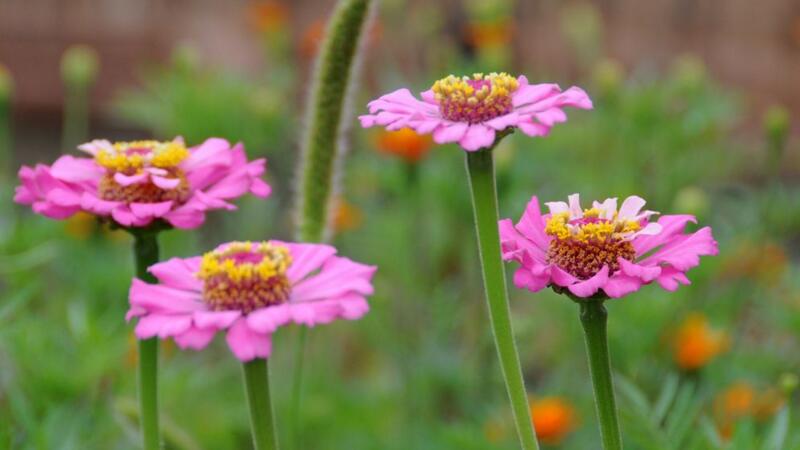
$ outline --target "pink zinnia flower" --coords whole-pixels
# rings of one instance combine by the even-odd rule
[[[216,209],[236,209],[229,201],[250,192],[259,197],[267,197],[272,189],[260,178],[265,170],[265,159],[248,162],[241,142],[232,147],[224,139],[212,138],[197,147],[186,148],[181,138],[169,142],[149,141],[122,142],[112,143],[106,140],[97,140],[80,145],[79,149],[89,154],[92,158],[62,156],[51,166],[39,164],[33,168],[24,166],[18,171],[21,185],[17,187],[14,199],[17,203],[31,205],[34,212],[56,219],[64,219],[83,211],[102,217],[109,217],[122,227],[146,227],[160,218],[177,228],[195,228],[203,223],[206,211]]]
[[[705,227],[693,233],[683,232],[687,222],[697,222],[692,215],[664,215],[656,223],[649,219],[657,212],[641,211],[646,201],[636,196],[628,197],[617,210],[617,198],[606,199],[603,203],[594,202],[592,209],[581,209],[578,193],[569,196],[569,203],[561,202],[547,203],[550,213],[542,216],[537,198],[533,196],[520,220],[515,226],[509,218],[499,222],[502,251],[504,260],[515,260],[521,264],[514,276],[515,286],[536,292],[549,285],[559,292],[566,292],[577,297],[607,296],[617,298],[636,291],[642,286],[655,281],[668,291],[675,291],[680,284],[690,284],[685,272],[699,264],[699,255],[717,255],[718,249],[710,228]]]
[[[135,332],[139,339],[172,337],[181,348],[203,349],[218,331],[226,330],[227,343],[237,358],[243,361],[269,357],[271,350],[271,335],[281,326],[293,322],[311,327],[317,324],[325,324],[339,318],[353,320],[361,317],[370,309],[365,297],[373,293],[371,280],[376,268],[336,256],[336,249],[327,245],[271,241],[262,243],[234,242],[224,244],[201,257],[175,258],[153,265],[149,270],[160,282],[154,285],[134,278],[129,294],[130,306],[126,318],[139,317]]]
[[[557,84],[529,84],[525,76],[514,78],[505,73],[492,73],[488,75],[475,74],[471,77],[456,77],[452,75],[435,82],[431,89],[421,93],[422,101],[414,97],[408,89],[403,88],[382,96],[368,104],[370,114],[359,116],[362,127],[382,126],[391,131],[410,128],[421,134],[433,133],[433,140],[440,144],[456,142],[466,151],[475,151],[493,145],[497,132],[517,128],[529,136],[546,136],[554,124],[567,121],[563,108],[568,106],[591,110],[592,103],[587,94],[576,86],[562,92]]]

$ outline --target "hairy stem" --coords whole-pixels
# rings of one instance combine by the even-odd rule
[[[302,142],[302,158],[300,164],[300,185],[298,237],[303,241],[318,242],[327,238],[329,225],[329,207],[339,168],[341,156],[344,152],[343,135],[350,121],[346,114],[353,90],[353,79],[360,46],[370,9],[371,0],[341,0],[330,20],[326,36],[316,63],[312,91],[307,112],[307,129]]]
[[[330,232],[330,206],[346,149],[344,137],[349,124],[348,109],[354,91],[353,84],[361,44],[372,4],[372,0],[340,0],[331,18],[316,62],[312,88],[306,114],[307,129],[302,141],[302,156],[300,162],[297,239],[303,242],[321,242],[328,239]],[[303,363],[308,331],[302,327],[296,349],[290,416],[290,429],[292,433],[292,443],[297,444],[297,437],[299,404],[302,396]]]

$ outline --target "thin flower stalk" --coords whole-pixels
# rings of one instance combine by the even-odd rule
[[[524,450],[539,449],[532,423],[518,354],[513,334],[504,267],[501,258],[498,230],[498,213],[494,167],[491,148],[466,154],[467,170],[472,198],[477,238],[486,297],[492,330],[506,387],[510,400],[516,428],[521,445]]]

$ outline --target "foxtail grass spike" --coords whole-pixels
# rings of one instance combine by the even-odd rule
[[[329,236],[329,212],[331,200],[336,187],[342,157],[346,150],[345,135],[350,121],[348,120],[359,51],[371,8],[372,0],[341,0],[330,20],[324,41],[317,59],[307,111],[305,134],[302,139],[302,155],[300,165],[298,239],[309,242],[325,241]]]

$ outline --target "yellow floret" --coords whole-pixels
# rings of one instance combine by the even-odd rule
[[[216,250],[203,255],[197,277],[204,280],[221,275],[234,282],[250,279],[258,277],[265,279],[285,273],[292,261],[288,248],[266,242],[255,244],[248,242],[234,242],[221,251]],[[264,256],[259,263],[246,262],[236,263],[232,256],[243,253],[255,253]]]
[[[162,168],[172,168],[176,167],[189,156],[189,152],[183,143],[175,141],[167,142],[162,142],[151,140],[119,142],[113,144],[113,150],[100,150],[95,157],[96,162],[101,166],[112,171],[129,173],[138,171],[146,166]]]

